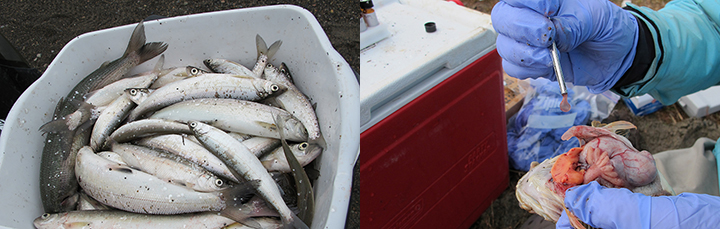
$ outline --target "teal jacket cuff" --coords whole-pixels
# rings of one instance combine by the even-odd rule
[[[631,97],[644,94],[649,94],[663,104],[667,105],[675,103],[681,97],[720,83],[720,26],[720,1],[706,0],[676,0],[670,2],[662,9],[658,11],[630,4],[627,5],[633,9],[632,13],[650,28],[649,31],[653,39],[656,54],[647,72],[641,80],[613,89],[614,92],[624,97]]]

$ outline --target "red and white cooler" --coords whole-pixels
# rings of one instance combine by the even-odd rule
[[[508,164],[501,59],[495,49],[496,34],[492,27],[490,15],[440,0],[374,0],[374,5],[380,25],[361,32],[360,100],[361,104],[360,183],[361,224],[363,228],[469,228],[490,204],[508,186]],[[436,22],[436,32],[425,32],[425,22]]]

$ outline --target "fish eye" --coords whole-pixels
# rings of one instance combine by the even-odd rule
[[[215,181],[215,185],[218,187],[220,187],[225,183],[220,179],[216,179]]]
[[[273,91],[274,92],[279,90],[279,86],[275,85],[272,85],[271,87],[271,91]]]
[[[130,92],[130,94],[134,96],[135,95],[137,94],[137,90],[135,89],[131,89]]]
[[[49,213],[45,213],[41,216],[42,219],[46,219],[51,216],[50,215]]]
[[[269,68],[273,68],[273,65],[268,63],[267,66]]]
[[[191,122],[189,125],[189,126],[194,128],[195,127],[197,126],[197,122]]]
[[[304,150],[308,148],[307,147],[310,145],[306,142],[304,142],[300,144],[299,147],[300,150]]]
[[[280,69],[281,74],[282,73],[286,73],[286,70],[284,69]]]
[[[192,68],[191,70],[191,74],[194,75],[198,74],[199,73],[199,69],[195,68]]]

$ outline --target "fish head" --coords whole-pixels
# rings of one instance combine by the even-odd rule
[[[66,212],[64,213],[59,213],[55,214],[45,213],[39,217],[34,220],[33,223],[36,228],[60,228],[67,219],[68,213]]]
[[[187,66],[186,69],[186,76],[189,77],[194,77],[202,74],[209,73],[211,73],[210,72],[197,67],[191,66]]]

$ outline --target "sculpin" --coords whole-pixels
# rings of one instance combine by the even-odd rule
[[[88,130],[80,131],[75,130],[48,133],[43,151],[40,168],[40,188],[43,205],[45,212],[52,213],[74,209],[75,201],[67,198],[75,195],[78,186],[74,177],[75,156],[78,149],[89,141],[90,134]],[[86,93],[103,87],[125,76],[130,69],[160,54],[166,50],[167,44],[160,42],[146,43],[144,28],[142,22],[137,25],[132,34],[126,50],[122,57],[110,62],[106,62],[79,82],[58,104],[53,116],[55,119],[63,117],[76,111],[81,105],[76,101],[82,101]]]

